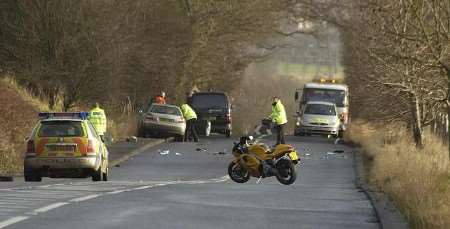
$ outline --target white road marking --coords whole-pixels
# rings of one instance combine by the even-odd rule
[[[0,228],[4,228],[11,225],[27,219],[29,218],[25,216],[17,216],[12,218],[11,218],[7,220],[0,222]]]
[[[146,185],[148,186],[143,186],[132,189],[134,190],[140,190],[147,189],[153,187],[152,185]]]
[[[129,190],[117,190],[115,191],[107,192],[107,194],[117,194],[128,191]]]
[[[95,198],[101,196],[100,194],[92,194],[94,195],[90,195],[86,196],[73,199],[70,200],[70,202],[80,202]]]
[[[96,185],[86,182],[77,182],[69,184],[60,184],[46,185],[30,187],[14,188],[6,190],[0,190],[0,216],[4,219],[8,219],[4,221],[0,221],[0,229],[29,218],[29,216],[20,216],[23,215],[38,215],[60,207],[74,203],[96,198],[105,194],[115,194],[140,190],[163,186],[181,184],[199,184],[223,182],[229,180],[228,175],[223,177],[201,180],[187,180],[151,181],[129,182],[121,181],[105,183],[101,185]],[[28,209],[38,207],[50,202],[55,203],[30,211]],[[14,217],[9,219],[7,217]]]
[[[40,208],[34,210],[33,213],[43,213],[51,210],[68,204],[69,203],[63,202],[60,202],[56,203]]]

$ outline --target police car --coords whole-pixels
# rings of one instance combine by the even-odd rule
[[[108,177],[108,153],[107,148],[91,123],[88,119],[89,112],[61,112],[59,113],[39,113],[39,120],[27,141],[27,148],[24,161],[24,173],[25,181],[41,181],[42,177],[61,178],[81,178],[92,177],[92,181],[107,181]]]

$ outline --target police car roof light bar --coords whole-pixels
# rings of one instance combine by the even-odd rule
[[[41,119],[45,119],[58,117],[67,118],[79,118],[83,120],[85,120],[88,118],[89,114],[89,112],[40,112],[37,116]]]

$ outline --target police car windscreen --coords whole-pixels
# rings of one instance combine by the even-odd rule
[[[156,105],[152,105],[150,108],[149,112],[153,113],[164,114],[171,115],[182,116],[180,109],[179,109],[175,107],[168,106]]]
[[[308,104],[305,109],[305,114],[319,115],[323,115],[332,116],[336,115],[336,112],[334,106],[323,104]]]
[[[341,90],[324,89],[310,88],[306,88],[305,91],[305,102],[314,101],[319,101],[335,103],[337,107],[344,107],[345,93],[345,91]]]
[[[41,124],[38,135],[40,137],[79,137],[84,136],[84,133],[81,122],[77,121],[42,121]]]
[[[209,109],[213,108],[224,109],[228,108],[228,102],[226,96],[222,94],[203,94],[201,95],[194,95],[192,99],[192,107],[193,107],[197,109]]]

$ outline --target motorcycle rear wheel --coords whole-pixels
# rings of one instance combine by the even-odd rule
[[[288,160],[280,160],[276,165],[276,167],[278,171],[278,173],[276,177],[278,181],[282,184],[287,185],[294,183],[297,177],[295,166],[292,161]]]
[[[243,168],[233,161],[229,164],[228,169],[228,174],[231,179],[232,180],[237,183],[245,183],[250,179],[250,175],[248,171]]]

